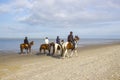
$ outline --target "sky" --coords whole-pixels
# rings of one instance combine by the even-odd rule
[[[73,35],[77,35],[81,38],[103,38],[120,39],[120,0],[0,0],[0,38],[23,38],[26,36],[30,38],[43,38],[47,37],[52,38],[56,38],[56,36],[60,36],[60,38],[66,38],[71,30],[73,33]]]

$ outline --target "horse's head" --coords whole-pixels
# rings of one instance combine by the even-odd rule
[[[74,40],[77,41],[79,41],[81,39],[77,36],[75,36]]]
[[[54,46],[55,44],[56,43],[52,42],[48,44],[51,46]]]
[[[30,45],[34,45],[34,41],[32,41],[31,40]]]
[[[62,45],[64,42],[64,40],[61,40],[60,44]]]

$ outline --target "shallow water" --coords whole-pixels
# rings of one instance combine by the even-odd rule
[[[20,49],[20,44],[23,43],[23,39],[0,39],[0,51],[19,51]],[[81,47],[88,45],[105,44],[109,44],[113,42],[119,42],[120,40],[112,39],[82,39],[78,42],[78,46]],[[34,45],[33,45],[32,49],[37,50],[39,50],[40,45],[43,43],[44,43],[44,39],[29,39],[29,43],[30,41],[34,41]],[[52,42],[55,42],[55,39],[51,39],[48,41]],[[65,38],[64,40],[66,41]]]

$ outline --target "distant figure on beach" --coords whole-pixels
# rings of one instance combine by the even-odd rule
[[[56,43],[60,44],[60,40],[59,36],[57,36],[56,41]]]
[[[45,39],[45,44],[49,44],[49,41],[47,36]]]
[[[72,30],[68,36],[67,41],[73,44],[73,45],[75,49],[75,44],[73,36],[73,33]]]
[[[29,42],[27,37],[26,36],[24,40],[24,44],[30,45],[29,44]]]

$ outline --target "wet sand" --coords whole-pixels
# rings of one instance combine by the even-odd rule
[[[78,50],[78,56],[73,55],[73,57],[72,58],[68,58],[62,59],[58,56],[55,57],[43,55],[44,54],[36,55],[40,52],[34,51],[33,50],[32,54],[25,55],[21,55],[17,53],[13,52],[0,52],[0,80],[120,80],[120,44],[118,43],[113,43],[115,44],[98,45],[82,47],[80,47],[76,50]]]

